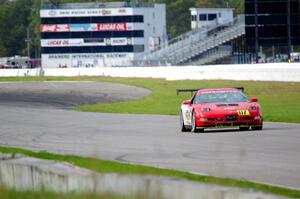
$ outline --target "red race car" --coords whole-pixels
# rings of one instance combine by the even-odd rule
[[[196,91],[190,100],[187,100],[182,103],[180,110],[180,115],[181,131],[184,132],[188,131],[197,132],[202,132],[208,128],[230,128],[237,127],[241,130],[250,130],[250,126],[252,130],[262,130],[263,126],[263,120],[261,108],[258,102],[257,98],[248,99],[246,95],[242,92],[244,88],[224,88],[220,89],[191,89],[177,90],[177,94],[180,92],[191,92]]]

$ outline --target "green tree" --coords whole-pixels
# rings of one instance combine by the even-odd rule
[[[6,55],[6,50],[3,38],[5,29],[5,24],[4,24],[8,10],[6,3],[7,2],[3,0],[1,1],[0,2],[0,56],[2,56]]]
[[[167,0],[165,2],[167,5],[167,27],[169,35],[171,38],[179,35],[190,30],[190,13],[189,8],[194,7],[195,7],[195,0],[179,0],[175,1]]]
[[[30,12],[30,8],[31,2],[30,0],[25,1],[23,0],[16,0],[15,2],[11,3],[4,2],[1,6],[0,27],[0,36],[1,44],[4,49],[0,52],[0,56],[8,56],[17,54],[22,55],[26,46],[25,40],[26,36],[26,29],[29,23],[28,17]]]
[[[27,54],[27,45],[25,41],[27,36],[27,29],[29,27],[31,56],[34,56],[36,49],[40,49],[40,21],[39,12],[41,4],[41,0],[17,0],[13,1],[5,0],[0,0],[0,56],[25,55]],[[226,1],[218,0],[155,0],[143,0],[143,2],[148,2],[165,3],[167,7],[167,30],[170,38],[172,38],[190,30],[190,13],[189,8],[194,7],[225,7],[227,4],[235,9],[235,13],[238,14],[243,12],[244,1],[238,0],[230,0]],[[112,2],[116,0],[54,0],[59,3],[80,2]],[[47,2],[47,0],[43,0],[43,2]],[[135,0],[130,1],[135,2]]]
[[[244,13],[244,0],[231,0],[230,3],[231,7],[235,9],[235,14],[240,14]]]
[[[39,55],[40,43],[40,17],[39,12],[41,4],[41,0],[33,0],[30,14],[29,19],[29,28],[30,38],[30,42],[31,56],[34,57],[38,56]]]
[[[211,8],[219,6],[219,4],[216,5],[215,3],[210,0],[198,0],[196,3],[196,7],[199,7],[210,8],[213,7]]]

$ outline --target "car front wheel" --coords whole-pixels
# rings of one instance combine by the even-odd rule
[[[195,113],[193,111],[192,118],[192,122],[191,120],[192,126],[192,130],[191,131],[195,133],[204,132],[204,128],[197,128],[196,119]]]
[[[188,132],[192,129],[185,128],[187,127],[185,126],[183,116],[181,112],[180,114],[180,120],[181,132]]]

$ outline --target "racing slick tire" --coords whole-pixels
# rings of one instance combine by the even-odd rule
[[[199,128],[201,129],[197,128],[197,126],[195,117],[195,113],[193,111],[192,118],[192,122],[191,120],[192,127],[191,131],[195,133],[204,132],[204,128]]]
[[[253,130],[262,130],[263,126],[262,125],[260,126],[254,126],[250,128]]]
[[[192,130],[187,128],[186,127],[184,124],[183,116],[182,115],[182,111],[180,114],[180,120],[181,132],[188,132]]]

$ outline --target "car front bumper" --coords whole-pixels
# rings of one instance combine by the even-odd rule
[[[238,118],[237,120],[231,121],[221,120],[213,119],[209,119],[206,121],[202,121],[198,120],[197,123],[197,127],[202,128],[224,128],[239,127],[262,126],[263,121],[262,117],[259,117],[259,120],[257,116],[255,118],[254,116],[249,119],[247,118]]]

